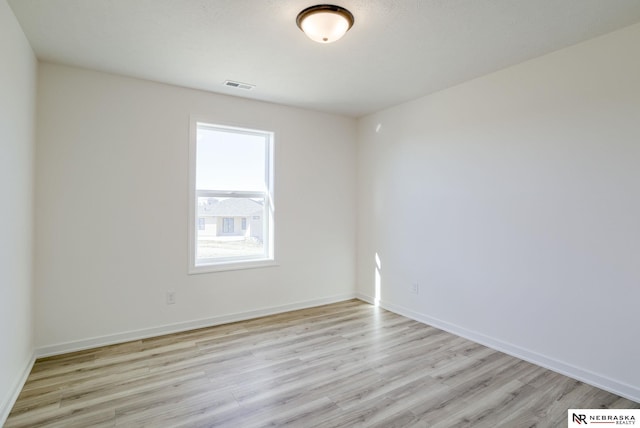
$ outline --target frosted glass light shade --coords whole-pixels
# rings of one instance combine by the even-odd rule
[[[311,39],[320,43],[331,43],[341,38],[351,27],[354,21],[353,15],[347,10],[341,7],[332,5],[317,5],[303,10],[297,17],[297,24],[302,31]]]

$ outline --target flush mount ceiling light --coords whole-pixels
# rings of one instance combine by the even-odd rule
[[[298,26],[308,37],[317,42],[322,43],[331,43],[341,38],[352,26],[354,22],[354,17],[347,9],[333,5],[323,4],[306,8],[299,13],[296,20]]]

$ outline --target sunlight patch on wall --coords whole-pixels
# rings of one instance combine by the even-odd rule
[[[375,290],[374,305],[379,306],[381,290],[381,262],[378,253],[375,253]]]

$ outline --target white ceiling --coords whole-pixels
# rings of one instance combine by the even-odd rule
[[[300,10],[317,3],[311,0],[8,0],[39,59],[137,77],[177,85],[358,117],[462,82],[620,28],[640,22],[640,0],[335,0],[335,4],[348,8],[355,15],[355,25],[344,38],[333,44],[322,45],[311,41],[296,27],[295,18]],[[226,79],[255,84],[256,88],[248,92],[222,86]]]

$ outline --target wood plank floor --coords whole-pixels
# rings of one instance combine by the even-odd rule
[[[565,427],[567,408],[640,408],[639,404],[436,329],[356,300],[345,302],[246,321],[40,359],[36,363],[6,423],[6,427],[223,427],[242,428],[276,426],[305,427]]]

